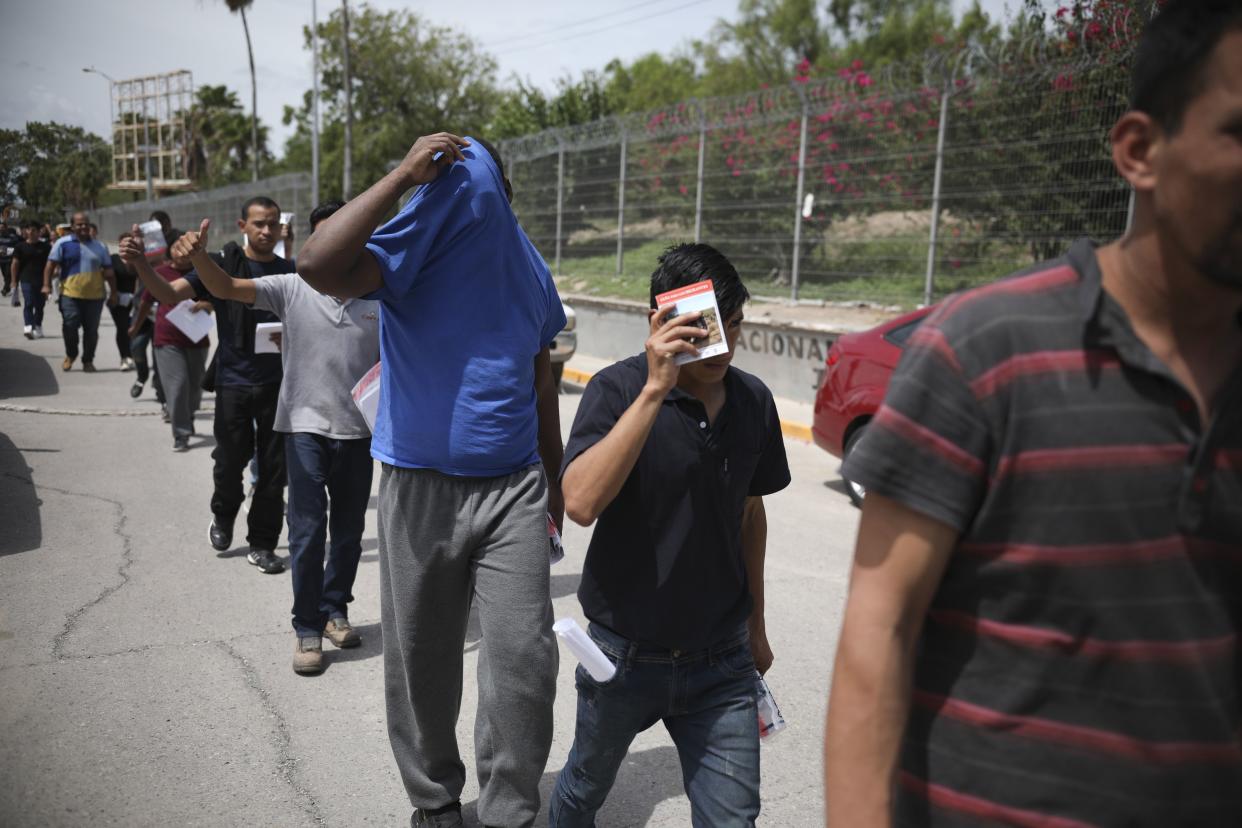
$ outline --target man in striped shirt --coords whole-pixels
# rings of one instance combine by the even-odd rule
[[[1242,826],[1242,654],[1237,643],[1242,604],[1242,5],[1236,0],[1171,0],[1149,25],[1135,55],[1131,108],[1110,132],[1114,163],[1137,196],[1133,227],[1122,240],[1098,249],[1079,241],[1064,258],[946,301],[913,336],[884,403],[843,472],[868,488],[833,681],[825,746],[829,826]]]

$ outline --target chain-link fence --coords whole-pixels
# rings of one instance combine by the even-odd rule
[[[130,230],[133,224],[147,221],[153,210],[163,210],[169,214],[174,227],[183,230],[198,230],[202,219],[209,218],[212,223],[211,243],[213,248],[220,247],[229,240],[243,241],[236,225],[242,204],[252,196],[268,196],[279,204],[282,211],[295,213],[294,228],[296,237],[303,240],[310,234],[309,215],[313,208],[310,173],[298,172],[266,178],[256,182],[245,182],[201,192],[185,193],[149,201],[145,200],[96,210],[92,215],[99,228],[99,239],[114,247],[120,233]]]
[[[703,240],[728,254],[756,295],[912,304],[997,278],[1063,251],[1079,235],[1108,240],[1125,231],[1130,197],[1113,166],[1106,132],[1126,106],[1129,43],[1097,37],[1069,52],[1049,41],[968,47],[872,75],[857,64],[826,80],[809,80],[740,97],[699,101],[504,141],[501,148],[513,182],[518,216],[567,289],[643,297],[659,251],[676,241]]]

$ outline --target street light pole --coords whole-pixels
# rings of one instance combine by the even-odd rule
[[[318,39],[317,30],[317,0],[312,0],[312,18],[311,37],[313,82],[311,122],[312,132],[312,204],[318,205],[319,201],[320,169],[320,146],[319,99],[320,95],[319,84]]]

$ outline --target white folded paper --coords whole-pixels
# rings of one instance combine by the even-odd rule
[[[563,618],[554,623],[553,630],[592,677],[598,682],[607,682],[615,675],[616,667],[573,618]]]
[[[280,353],[280,348],[270,335],[283,333],[283,324],[278,322],[262,322],[256,324],[255,337],[255,353]]]
[[[374,432],[381,382],[381,369],[382,363],[377,362],[356,384],[351,391],[351,396],[355,404],[363,416],[370,430]]]
[[[187,299],[174,306],[166,315],[167,320],[173,324],[192,342],[198,342],[208,335],[214,324],[212,315],[204,311],[193,312],[191,308],[195,305],[195,300]]]
[[[276,243],[273,253],[282,258],[289,258],[283,238]],[[282,226],[291,224],[294,218],[295,214],[291,212],[282,212],[280,215],[280,223]]]

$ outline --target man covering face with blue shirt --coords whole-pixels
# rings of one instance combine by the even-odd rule
[[[301,251],[297,270],[310,285],[337,298],[362,297],[381,300],[381,389],[371,454],[382,463],[378,513],[386,693],[390,742],[419,825],[461,826],[459,797],[466,777],[454,734],[462,686],[462,656],[471,602],[478,608],[481,627],[476,744],[480,820],[486,825],[531,826],[539,810],[538,785],[550,750],[557,653],[551,629],[546,511],[562,521],[563,505],[556,479],[562,455],[557,401],[548,347],[566,321],[551,275],[509,208],[510,189],[499,156],[483,142],[442,133],[419,139],[397,168],[318,227]],[[375,230],[401,194],[424,184],[392,220]]]

